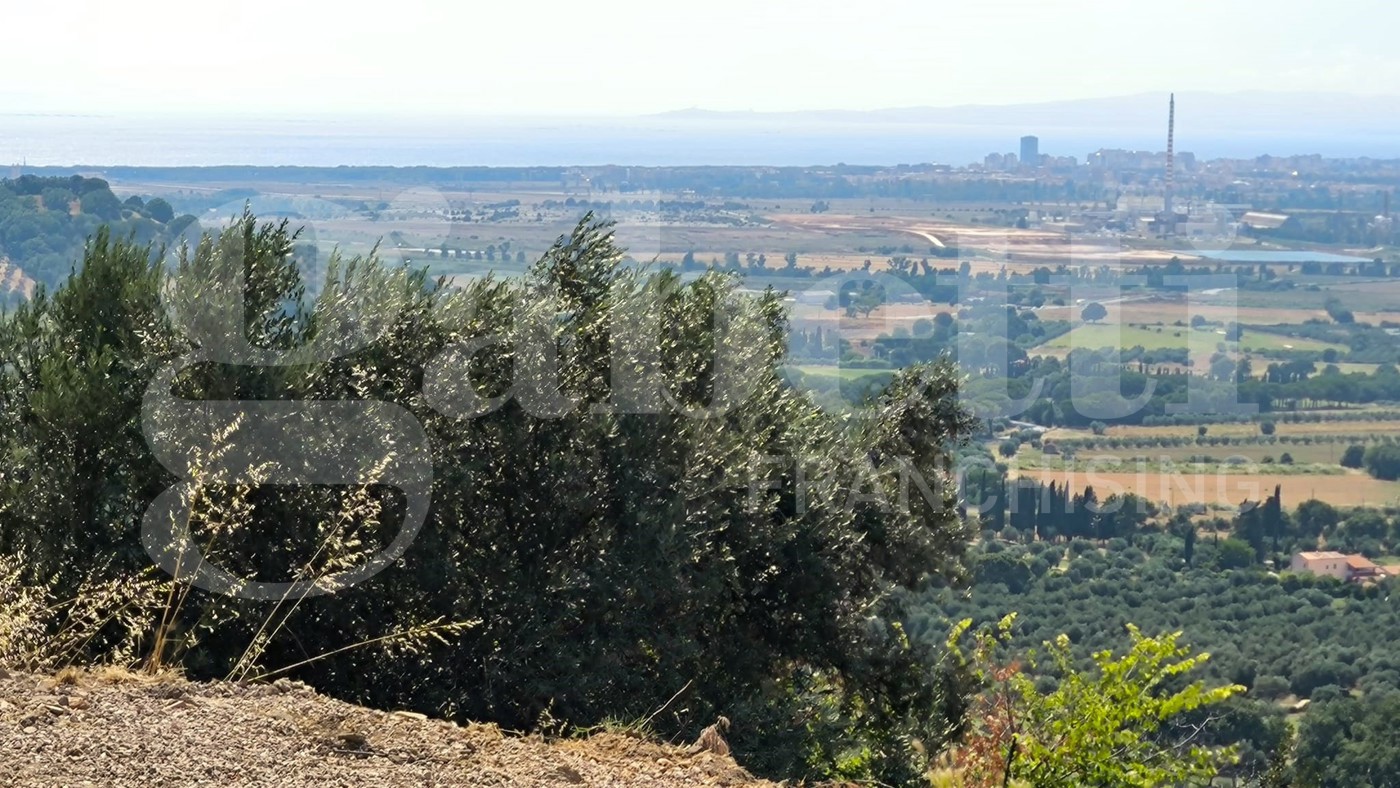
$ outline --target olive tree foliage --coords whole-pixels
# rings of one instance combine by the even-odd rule
[[[115,241],[103,230],[88,244],[82,272],[51,294],[40,288],[0,324],[0,352],[5,362],[0,374],[0,426],[3,430],[4,451],[0,473],[0,551],[27,555],[34,578],[57,574],[62,580],[60,592],[74,592],[81,572],[112,562],[129,569],[141,563],[139,543],[130,538],[151,493],[159,485],[160,468],[145,445],[139,418],[141,393],[162,362],[176,352],[174,338],[160,315],[161,274],[148,248]]]
[[[1395,734],[1395,720],[1400,711],[1400,694],[1388,691],[1356,698],[1344,693],[1325,702],[1314,701],[1300,727],[1291,783],[1278,783],[1323,788],[1391,785],[1400,769],[1400,747]]]
[[[2,325],[0,548],[32,555],[32,572],[75,588],[92,572],[118,577],[148,570],[153,559],[141,542],[143,514],[174,485],[184,484],[192,504],[174,528],[208,560],[244,584],[298,580],[315,589],[270,602],[180,586],[179,600],[150,625],[188,672],[199,677],[246,676],[295,665],[294,675],[346,699],[529,730],[643,719],[663,737],[692,736],[721,713],[734,721],[729,740],[741,762],[768,774],[907,781],[960,731],[967,694],[964,667],[903,636],[896,593],[901,587],[961,582],[968,534],[957,512],[948,458],[972,426],[957,404],[955,374],[945,365],[909,368],[869,410],[849,419],[825,412],[781,380],[786,318],[778,294],[744,297],[731,277],[714,272],[688,282],[629,264],[606,224],[587,218],[546,252],[522,280],[479,279],[459,289],[371,256],[330,260],[326,280],[309,289],[292,260],[296,231],[246,214],[174,255],[100,234],[89,243],[82,268],[52,294],[40,294]],[[354,484],[278,484],[295,458],[329,457],[391,433],[389,421],[355,422],[333,432],[298,433],[296,420],[275,409],[232,417],[198,417],[198,403],[389,403],[421,426],[424,443],[383,440]],[[431,504],[411,546],[371,579],[343,588],[334,579],[387,549],[416,504],[384,470],[421,451],[431,463]],[[195,460],[239,448],[257,472],[239,480],[206,471],[218,462],[166,463],[186,449]],[[387,635],[436,621],[455,624],[411,643]],[[284,441],[240,449],[257,423]]]

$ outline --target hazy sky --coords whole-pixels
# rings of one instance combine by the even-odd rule
[[[1400,26],[1400,5],[1386,0],[1228,0],[1163,2],[1072,0],[674,0],[568,2],[508,0],[396,0],[372,3],[262,0],[114,3],[109,0],[10,4],[0,54],[0,111],[293,113],[346,112],[377,114],[636,114],[683,108],[778,110],[1024,102],[1172,90],[1332,90],[1371,94],[1400,94],[1400,52],[1392,40]]]

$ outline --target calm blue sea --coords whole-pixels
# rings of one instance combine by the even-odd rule
[[[21,163],[38,166],[360,165],[404,166],[517,165],[788,165],[937,163],[959,165],[981,160],[986,153],[1016,151],[1021,133],[1039,133],[1042,153],[1080,157],[1102,147],[1159,150],[1165,147],[1158,132],[1146,129],[1078,128],[1033,129],[899,123],[806,123],[665,118],[648,119],[412,120],[348,118],[253,119],[0,115],[0,166]],[[1400,158],[1400,135],[1289,132],[1284,130],[1199,137],[1179,135],[1177,147],[1203,157],[1308,154]]]

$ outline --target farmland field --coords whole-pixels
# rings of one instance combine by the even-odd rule
[[[1294,467],[1280,472],[1306,472],[1305,466],[1312,464],[1324,466],[1328,472],[1341,472],[1337,461],[1348,445],[1356,441],[1343,440],[1324,443],[1296,444],[1260,444],[1217,446],[1203,445],[1139,448],[1078,448],[1074,453],[1075,461],[1081,464],[1088,462],[1118,461],[1128,463],[1143,459],[1156,463],[1167,461],[1181,463],[1197,457],[1210,457],[1212,462],[1221,463],[1230,458],[1242,458],[1254,464],[1269,460],[1276,463],[1285,453],[1293,459]],[[1057,456],[1046,456],[1025,446],[1016,456],[1022,466],[1059,468],[1064,460]]]
[[[1367,421],[1329,421],[1296,423],[1276,422],[1275,435],[1352,435],[1395,434],[1400,433],[1400,421],[1384,420]],[[1105,436],[1111,438],[1196,437],[1198,427],[1186,425],[1158,426],[1124,425],[1108,427]],[[1210,436],[1244,437],[1261,435],[1259,425],[1254,423],[1210,425],[1207,429]],[[1055,429],[1046,434],[1046,438],[1053,440],[1080,437],[1090,437],[1091,433],[1080,430]]]
[[[1347,350],[1345,346],[1320,341],[1302,337],[1289,336],[1285,333],[1266,332],[1245,328],[1237,347],[1243,351],[1265,352],[1283,350],[1315,351],[1320,352],[1330,348],[1341,352]]]
[[[1069,349],[1073,348],[1096,349],[1107,347],[1118,347],[1129,348],[1140,345],[1146,349],[1181,348],[1188,347],[1189,328],[1166,327],[1159,330],[1110,324],[1080,324],[1069,333],[1054,338],[1040,347],[1055,349]]]
[[[844,380],[856,380],[874,375],[891,375],[895,370],[885,369],[863,369],[830,365],[795,365],[789,368],[807,375],[834,377]]]
[[[1225,338],[1212,329],[1194,330],[1190,327],[1136,323],[1129,325],[1102,323],[1086,323],[1078,325],[1070,333],[1059,336],[1040,346],[1049,349],[1068,349],[1072,348],[1095,349],[1110,347],[1130,348],[1138,345],[1148,350],[1208,345],[1212,348]],[[1258,352],[1285,350],[1321,351],[1331,348],[1345,351],[1344,347],[1314,340],[1246,329],[1236,349]],[[1237,343],[1225,343],[1233,347]]]
[[[868,262],[872,273],[887,272],[890,255],[873,252],[855,253],[826,252],[806,253],[798,252],[798,263],[800,267],[813,269],[815,277],[820,277],[823,270],[829,268],[834,272],[862,271]],[[971,273],[996,273],[1005,268],[1008,272],[1027,273],[1040,266],[1035,263],[1009,263],[1003,260],[973,257],[964,259],[969,263]],[[919,246],[911,253],[900,251],[901,255],[917,260],[928,258],[933,269],[956,269],[963,263],[962,259],[930,258],[927,246]],[[782,268],[788,247],[776,243],[769,248],[756,248],[751,251],[766,255],[768,269]],[[706,262],[724,258],[726,248],[693,250],[695,260]],[[682,261],[684,253],[666,252],[658,256],[659,261],[675,265]]]
[[[1222,438],[1265,440],[1257,423],[1208,425],[1201,443],[1197,443],[1197,426],[1113,426],[1099,437],[1085,430],[1055,429],[1044,434],[1043,441],[1057,443],[1063,451],[1073,451],[1074,458],[1068,462],[1063,455],[1047,455],[1027,444],[1009,461],[1014,473],[1025,477],[1093,485],[1102,499],[1099,477],[1110,491],[1126,490],[1160,502],[1199,502],[1217,506],[1234,505],[1247,498],[1257,499],[1256,489],[1270,491],[1279,484],[1286,498],[1295,503],[1314,497],[1341,506],[1380,506],[1400,503],[1400,482],[1379,481],[1361,471],[1344,469],[1337,463],[1349,445],[1370,445],[1372,436],[1400,436],[1400,422],[1387,420],[1276,423],[1273,442],[1252,442],[1241,445],[1210,445],[1209,441]],[[1186,446],[1133,445],[1114,447],[1105,444],[1106,440],[1151,441],[1160,439],[1186,439]],[[1098,441],[1090,445],[1076,445],[1075,441]],[[1286,453],[1292,463],[1281,463]]]
[[[1355,277],[1314,277],[1322,287],[1317,290],[1298,288],[1282,291],[1261,291],[1249,290],[1239,291],[1236,297],[1240,307],[1256,307],[1274,309],[1321,309],[1329,296],[1339,298],[1355,313],[1358,320],[1372,320],[1377,323],[1382,319],[1400,320],[1400,313],[1395,312],[1400,302],[1400,281],[1359,279]]]
[[[1342,374],[1374,374],[1381,365],[1372,363],[1338,362],[1334,364]],[[1267,365],[1256,365],[1252,370],[1252,377],[1261,378],[1267,374]],[[1318,366],[1319,370],[1327,365],[1319,361]]]
[[[1328,319],[1320,301],[1314,307],[1295,304],[1291,306],[1245,306],[1234,303],[1232,293],[1213,296],[1193,296],[1188,304],[1187,298],[1156,295],[1149,297],[1135,297],[1119,302],[1110,301],[1103,303],[1108,312],[1105,322],[1141,323],[1186,326],[1196,314],[1213,323],[1237,322],[1248,325],[1297,324],[1309,319]],[[1043,319],[1078,319],[1083,304],[1076,306],[1045,306],[1038,312]]]
[[[1186,469],[1176,473],[1144,472],[1095,472],[1087,469],[1069,470],[1047,470],[1025,470],[1020,475],[1047,483],[1068,484],[1071,489],[1081,489],[1086,485],[1093,486],[1100,501],[1112,493],[1132,492],[1149,500],[1177,505],[1188,503],[1203,503],[1209,506],[1235,506],[1246,500],[1258,501],[1271,494],[1275,486],[1280,486],[1285,504],[1291,506],[1311,498],[1342,506],[1382,506],[1400,503],[1400,482],[1381,481],[1360,473],[1349,473],[1345,475],[1196,473]]]

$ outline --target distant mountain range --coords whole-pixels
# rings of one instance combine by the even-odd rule
[[[1106,128],[1121,130],[1166,129],[1168,93],[1145,93],[1127,96],[1008,105],[974,105],[896,108],[868,111],[736,112],[689,109],[651,115],[657,119],[735,123],[910,124],[939,126],[1016,127],[1025,131]],[[1237,93],[1177,92],[1177,129],[1194,136],[1224,133],[1298,131],[1400,135],[1400,96],[1360,96],[1352,94],[1254,91]]]

